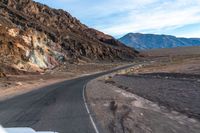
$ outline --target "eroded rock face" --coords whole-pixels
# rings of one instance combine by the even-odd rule
[[[1,63],[5,63],[13,66],[18,69],[22,69],[26,71],[30,71],[53,68],[61,64],[66,61],[76,61],[80,60],[95,61],[108,60],[106,61],[121,60],[131,60],[138,55],[138,52],[131,48],[127,47],[123,44],[116,40],[112,37],[96,30],[89,28],[78,20],[65,11],[61,10],[52,9],[45,5],[40,4],[31,0],[0,0],[0,59]]]
[[[44,33],[40,32],[37,31],[33,29],[29,29],[25,31],[23,31],[18,28],[12,28],[8,27],[6,28],[1,26],[0,29],[0,50],[1,62],[4,64],[9,64],[9,65],[14,67],[14,68],[26,71],[40,71],[40,69],[43,69],[52,68],[59,65],[62,61],[58,59],[62,58],[66,58],[64,54],[59,51],[61,51],[61,47],[57,44],[51,41]],[[52,44],[55,47],[51,47]]]

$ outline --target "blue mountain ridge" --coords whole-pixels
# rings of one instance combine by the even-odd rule
[[[200,46],[200,38],[179,38],[174,36],[168,35],[163,35],[149,34],[133,33],[129,33],[119,39],[118,40],[123,43],[127,45],[128,46],[133,47],[138,50],[146,50],[150,49],[165,48],[183,47],[190,46]]]

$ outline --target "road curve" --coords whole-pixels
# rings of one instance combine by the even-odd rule
[[[5,101],[0,101],[0,125],[3,125],[5,127],[30,127],[36,130],[55,131],[61,133],[95,133],[94,127],[93,127],[86,109],[82,95],[84,85],[90,80],[103,75],[113,72],[117,70],[128,68],[133,65],[129,65],[127,66],[108,71],[92,75],[82,77],[66,81],[52,85],[44,87],[40,89],[36,90],[30,92],[13,98]]]

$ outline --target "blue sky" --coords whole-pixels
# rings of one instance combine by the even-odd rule
[[[34,0],[47,5],[51,7],[64,9],[80,20],[83,23],[90,27],[95,28],[106,33],[116,37],[117,38],[122,36],[130,32],[152,33],[159,34],[165,34],[174,35],[180,37],[200,37],[200,0]]]

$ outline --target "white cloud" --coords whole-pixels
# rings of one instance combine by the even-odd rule
[[[200,22],[200,1],[192,1],[194,2],[183,0],[176,0],[178,1],[163,2],[165,3],[158,2],[151,4],[153,5],[148,6],[148,4],[146,8],[140,8],[136,10],[132,10],[130,9],[129,13],[125,14],[117,20],[117,24],[111,26],[104,24],[106,25],[99,25],[99,28],[105,32],[116,36],[124,34],[130,32],[138,32],[148,30],[153,30],[157,31],[162,30],[168,28],[172,28],[171,29],[184,26],[185,25],[191,24],[198,23]]]

